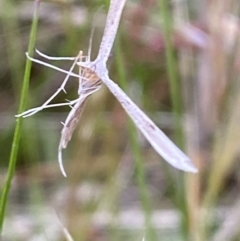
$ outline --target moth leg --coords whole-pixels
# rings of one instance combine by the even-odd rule
[[[43,65],[48,67],[59,71],[60,72],[62,72],[69,75],[69,76],[73,76],[74,77],[79,78],[78,74],[76,74],[72,72],[62,69],[51,64],[49,64],[43,61],[30,57],[28,53],[26,53],[27,58],[31,60],[33,62]]]
[[[37,49],[35,49],[36,53],[40,56],[49,60],[54,60],[58,61],[59,59],[59,61],[64,60],[68,60],[72,61],[77,59],[76,58],[78,59],[79,58],[79,54],[75,57],[56,57],[47,55],[43,53]],[[82,56],[83,59],[84,57],[87,61],[88,57],[89,56]]]
[[[73,100],[66,103],[60,103],[47,105],[43,107],[43,106],[38,107],[34,108],[33,108],[18,115],[15,116],[17,117],[21,117],[25,118],[30,116],[37,112],[39,112],[39,111],[44,109],[57,107],[62,106],[68,106],[72,107],[72,105],[74,105],[77,101],[78,99],[74,100]]]
[[[80,51],[78,56],[74,58],[76,59],[75,60],[65,78],[63,82],[56,92],[45,102],[44,102],[42,106],[31,109],[20,114],[15,117],[22,117],[20,116],[27,117],[28,117],[35,114],[40,111],[49,107],[47,107],[50,102],[62,91],[64,91],[66,93],[65,89],[65,85],[66,85],[73,70],[79,58],[79,56],[83,53]],[[28,57],[31,59],[29,56]]]

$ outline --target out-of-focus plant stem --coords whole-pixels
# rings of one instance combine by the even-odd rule
[[[172,39],[172,34],[173,30],[172,26],[171,15],[167,5],[168,5],[169,2],[165,0],[159,0],[159,3],[161,11],[160,13],[162,17],[163,23],[163,28],[165,47],[165,53],[166,57],[167,65],[166,64],[168,76],[170,83],[171,98],[174,116],[174,121],[176,125],[176,136],[175,136],[177,144],[181,146],[183,145],[183,138],[181,118],[182,112],[182,103],[179,80],[178,76],[177,65],[176,57],[175,57],[173,44]]]
[[[131,148],[135,162],[136,168],[136,174],[141,198],[141,202],[145,217],[146,236],[146,240],[154,241],[155,239],[155,235],[151,222],[151,207],[150,202],[148,197],[149,197],[146,184],[145,172],[143,160],[141,156],[141,152],[138,141],[137,136],[136,128],[135,127],[131,120],[129,120],[128,123],[128,127],[130,139]],[[126,73],[124,68],[123,51],[120,44],[120,40],[119,35],[116,41],[116,59],[118,75],[119,82],[121,86],[125,92],[128,92],[129,88],[126,80],[127,80]]]
[[[162,28],[165,46],[166,65],[168,77],[170,82],[170,90],[172,106],[175,126],[175,140],[178,146],[183,148],[184,142],[184,138],[182,128],[182,106],[181,87],[177,67],[177,60],[174,52],[174,48],[172,39],[173,27],[172,19],[172,15],[169,9],[170,2],[166,0],[159,0],[160,12],[161,17],[162,21]],[[183,185],[183,175],[177,175],[173,177],[176,185],[174,193],[175,196],[174,199],[179,207],[179,210],[183,212],[182,218],[183,216],[182,224],[183,234],[186,235],[187,227],[187,220],[185,220],[187,216],[186,214],[187,210],[185,196],[185,191]]]
[[[1,197],[0,210],[0,232],[2,232],[7,202],[12,180],[14,175],[19,145],[22,129],[22,123],[23,121],[21,116],[20,118],[18,118],[16,122],[16,126],[13,139],[11,151],[9,163],[7,177],[3,190]],[[27,59],[24,76],[22,89],[21,91],[20,102],[19,106],[18,113],[22,113],[25,109],[26,105],[29,86],[29,82],[32,62],[31,61]],[[41,1],[37,0],[35,2],[35,8],[33,16],[33,20],[31,29],[30,38],[28,49],[28,52],[30,56],[33,54],[36,36],[38,21],[38,11],[40,2]]]

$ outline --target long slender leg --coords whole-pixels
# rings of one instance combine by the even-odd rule
[[[66,92],[65,91],[64,88],[70,76],[70,72],[71,74],[75,66],[78,61],[81,54],[82,54],[81,50],[76,58],[75,56],[75,60],[70,69],[62,84],[54,94],[45,102],[44,103],[42,106],[31,109],[20,114],[15,117],[17,117],[24,116],[22,117],[27,117],[31,116],[40,111],[48,107],[46,106],[62,91]],[[78,74],[77,76],[79,77]]]
[[[72,61],[76,59],[76,57],[57,57],[51,56],[44,54],[40,51],[37,49],[35,49],[36,53],[40,56],[49,60],[58,60],[56,61],[61,60],[59,61],[64,60],[68,60]]]
[[[41,110],[49,108],[51,108],[63,106],[70,106],[70,107],[75,104],[78,100],[77,98],[76,100],[74,100],[64,103],[60,103],[47,105],[43,107],[41,105],[41,107],[37,107],[29,110],[16,116],[17,117],[23,116],[21,117],[25,118],[28,117],[34,114],[31,113],[38,112],[39,110],[39,108],[41,108]]]
[[[62,69],[51,64],[49,64],[43,61],[35,59],[35,58],[30,57],[28,53],[26,53],[27,58],[36,63],[46,66],[59,71],[74,77],[78,78],[80,77],[76,74],[72,72]]]
[[[35,49],[36,53],[40,56],[49,60],[55,60],[57,61],[68,60],[72,61],[76,59],[77,58],[78,58],[79,54],[77,57],[58,57],[51,56],[44,54],[40,51],[37,49]],[[82,60],[83,59],[85,58],[87,61],[88,56],[82,56]]]

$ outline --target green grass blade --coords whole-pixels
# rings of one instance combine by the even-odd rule
[[[183,138],[181,118],[182,112],[182,101],[180,91],[180,87],[177,68],[177,63],[175,55],[174,50],[172,39],[172,31],[173,33],[171,14],[168,8],[167,4],[169,4],[169,1],[163,0],[159,0],[159,3],[161,11],[160,13],[162,17],[163,22],[162,27],[163,25],[163,35],[166,49],[165,52],[167,64],[167,72],[170,83],[170,87],[172,106],[173,107],[174,121],[176,125],[176,136],[175,136],[177,144],[181,146],[183,145]]]
[[[12,180],[14,175],[19,144],[21,135],[22,127],[22,122],[23,122],[22,118],[18,118],[16,124],[12,145],[9,163],[7,177],[3,190],[1,197],[0,210],[0,232],[2,232],[7,202]],[[22,113],[25,110],[27,99],[29,84],[30,74],[32,62],[31,61],[27,59],[24,75],[23,84],[21,92],[20,101],[18,112],[18,113]],[[33,54],[36,36],[38,20],[38,12],[40,0],[36,0],[35,3],[35,8],[31,30],[29,43],[28,52],[30,56]]]
[[[170,91],[174,121],[176,128],[175,140],[178,146],[182,148],[184,147],[184,137],[182,129],[182,102],[181,91],[180,78],[179,80],[177,61],[174,49],[172,38],[174,29],[173,28],[173,18],[172,14],[170,10],[170,2],[166,0],[159,0],[158,2],[160,7],[160,11],[162,22],[162,28],[165,46],[166,65],[167,71],[168,76],[170,84]],[[182,213],[182,223],[181,221],[182,234],[185,235],[188,229],[187,224],[188,223],[187,219],[187,210],[183,175],[177,175],[173,177],[168,177],[173,179],[176,186],[173,191],[174,195],[174,200],[177,202],[178,208]]]
[[[132,121],[129,119],[128,123],[128,127],[131,147],[133,155],[135,161],[136,171],[137,180],[140,193],[141,201],[142,206],[145,217],[145,222],[146,240],[151,241],[156,240],[155,232],[154,231],[151,222],[151,206],[148,192],[146,182],[144,165],[143,164],[143,159],[141,155],[141,152],[137,138],[137,134],[136,129]],[[120,41],[119,36],[116,40],[116,57],[118,76],[119,82],[121,86],[126,92],[129,88],[127,83],[127,79],[124,68],[123,59],[123,51],[120,45]]]

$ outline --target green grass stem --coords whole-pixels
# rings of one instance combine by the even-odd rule
[[[163,29],[163,34],[165,45],[165,52],[167,64],[167,72],[170,83],[170,91],[173,111],[174,117],[174,121],[176,125],[176,134],[175,138],[178,145],[182,146],[183,144],[182,121],[181,123],[182,110],[182,106],[181,91],[179,91],[181,88],[179,81],[177,67],[177,61],[175,56],[173,44],[172,39],[173,28],[172,25],[172,19],[171,14],[168,7],[169,1],[163,0],[159,0],[160,9],[161,9],[160,13],[162,17],[163,25],[162,23]]]
[[[1,8],[5,10],[3,11],[8,14],[2,14],[2,21],[3,21],[2,25],[3,29],[2,30],[6,43],[6,49],[8,65],[10,70],[13,89],[15,98],[18,100],[20,95],[19,90],[21,87],[20,79],[23,74],[22,61],[23,58],[21,48],[21,38],[19,28],[20,30],[17,14],[16,15],[17,9],[14,2],[15,1],[8,0],[10,1],[2,1],[2,5]]]
[[[0,210],[0,233],[2,232],[5,214],[8,197],[11,186],[11,183],[14,175],[19,145],[22,129],[22,122],[23,122],[22,118],[18,118],[16,121],[16,126],[13,139],[10,157],[7,175],[7,177],[3,190],[1,197]],[[20,102],[19,106],[18,113],[22,113],[25,109],[26,105],[29,86],[29,82],[32,62],[31,61],[27,59],[26,63],[24,76],[22,89],[21,91]],[[30,56],[33,54],[36,36],[38,20],[38,12],[40,0],[36,0],[35,3],[35,8],[34,12],[32,25],[30,35],[30,39],[28,49]]]
[[[173,25],[172,21],[173,18],[170,9],[169,10],[170,5],[169,1],[165,0],[159,0],[160,12],[161,17],[162,21],[162,28],[165,46],[166,65],[168,77],[170,82],[170,91],[172,106],[173,113],[175,126],[175,140],[178,146],[182,148],[184,147],[184,137],[182,127],[182,105],[181,86],[178,71],[176,53],[175,55],[174,48],[172,39],[173,33]],[[181,174],[168,178],[174,179],[175,186],[175,190],[173,190],[174,200],[177,204],[179,209],[182,213],[182,227],[183,235],[187,235],[188,226],[186,217],[187,217],[186,195],[185,194],[183,175]]]
[[[141,151],[139,146],[136,129],[132,121],[129,118],[128,123],[128,128],[129,132],[131,149],[132,151],[135,162],[137,180],[139,188],[141,200],[142,208],[145,216],[146,240],[151,241],[156,240],[155,232],[154,231],[151,222],[151,212],[152,214],[150,201],[146,183],[147,181],[145,175],[144,163],[143,159],[141,155]],[[115,50],[116,56],[116,61],[118,77],[119,82],[124,91],[128,92],[129,87],[128,86],[126,73],[124,67],[123,51],[120,44],[120,41],[119,34],[116,40],[116,46]]]

